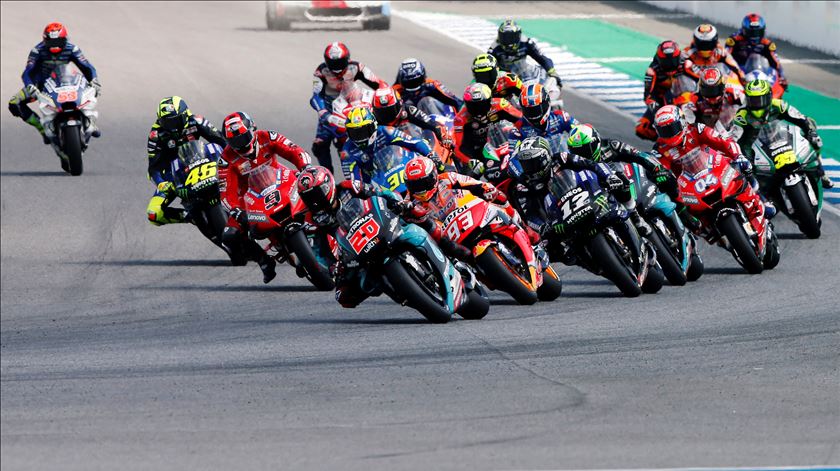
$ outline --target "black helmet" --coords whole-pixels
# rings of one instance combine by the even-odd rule
[[[497,41],[502,47],[509,50],[516,50],[520,44],[522,31],[518,24],[512,20],[505,20],[500,26],[498,30]]]
[[[490,111],[492,104],[492,93],[489,87],[482,83],[475,83],[468,86],[464,95],[464,101],[468,112],[473,116],[484,116]]]
[[[549,173],[551,157],[551,152],[550,143],[544,138],[540,136],[530,136],[519,142],[514,152],[522,170],[522,178],[528,186],[546,182],[545,181]]]

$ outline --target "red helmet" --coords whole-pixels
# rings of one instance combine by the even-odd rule
[[[64,25],[58,22],[54,22],[47,25],[44,30],[42,36],[44,44],[52,54],[58,54],[66,47],[68,33]]]
[[[386,87],[375,90],[373,101],[373,112],[377,122],[383,125],[392,126],[397,119],[403,106],[403,102],[391,87]]]
[[[298,174],[297,181],[297,190],[302,200],[309,209],[314,213],[318,213],[325,210],[332,210],[337,209],[336,187],[334,178],[331,172],[323,166],[313,166],[303,170]]]
[[[254,154],[256,137],[256,128],[253,121],[247,113],[243,112],[234,112],[227,116],[224,121],[224,133],[228,144],[235,152],[241,156],[250,158]]]
[[[672,105],[667,105],[662,107],[656,112],[654,120],[654,127],[659,138],[658,141],[666,145],[671,146],[679,144],[684,139],[686,131],[685,119],[682,110],[678,106]]]
[[[333,42],[327,46],[324,52],[324,61],[330,71],[336,74],[339,74],[343,72],[349,64],[350,54],[349,50],[346,45],[340,42]]]
[[[703,70],[700,76],[699,85],[699,94],[707,101],[711,103],[717,103],[722,99],[725,88],[724,78],[720,70],[714,66]]]
[[[656,51],[655,61],[663,71],[670,75],[677,71],[681,62],[681,51],[678,44],[674,41],[670,40],[666,40],[659,44]]]
[[[422,201],[428,201],[433,197],[436,192],[438,175],[436,167],[433,161],[426,157],[421,156],[411,159],[405,166],[406,186],[410,194]]]

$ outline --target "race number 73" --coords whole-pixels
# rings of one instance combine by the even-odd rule
[[[193,168],[188,175],[185,181],[185,185],[191,185],[215,176],[217,175],[217,162],[209,162],[197,167]]]
[[[354,232],[350,235],[349,240],[351,246],[357,254],[361,253],[367,244],[373,240],[380,230],[380,227],[376,221],[372,219],[370,219],[366,222]]]

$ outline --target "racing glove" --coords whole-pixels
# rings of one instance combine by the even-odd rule
[[[625,189],[625,182],[620,176],[616,174],[612,174],[607,178],[606,183],[610,191],[617,191]]]
[[[247,215],[246,211],[245,211],[240,208],[233,208],[230,212],[230,217],[236,221],[239,225],[243,227],[247,227]]]
[[[99,81],[97,76],[97,78],[93,78],[91,82],[90,81],[91,86],[95,89],[95,93],[96,97],[100,97],[101,95],[101,85]]]
[[[654,116],[656,112],[660,106],[656,101],[650,100],[652,101],[647,102],[646,104],[649,112]]]
[[[446,148],[451,150],[454,146],[454,142],[444,126],[440,125],[436,127],[435,134],[442,146]]]
[[[556,80],[558,88],[562,89],[563,85],[562,84],[562,80],[559,74],[556,70],[555,68],[551,68],[551,69],[547,71],[548,75],[552,77]]]
[[[325,126],[329,125],[329,121],[330,113],[325,109],[318,111],[318,115],[319,125],[321,125]]]
[[[818,151],[820,150],[823,144],[821,137],[817,133],[816,131],[812,131],[808,133],[807,139],[812,146]]]
[[[470,159],[467,163],[467,168],[475,175],[479,176],[483,174],[485,169],[485,165],[480,160],[476,159]]]
[[[779,77],[778,82],[779,80],[779,83],[785,91],[788,89],[788,80],[784,77]]]
[[[158,192],[162,193],[168,197],[175,193],[175,185],[169,181],[165,181],[158,184],[157,187]]]
[[[443,162],[439,156],[433,151],[426,156],[426,157],[432,160],[435,164],[437,168],[438,172],[442,172],[446,170],[445,164]]]
[[[36,94],[38,92],[38,88],[33,84],[29,84],[24,87],[24,93],[27,98],[33,98]]]

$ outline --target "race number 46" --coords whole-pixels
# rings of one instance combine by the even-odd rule
[[[192,185],[199,182],[217,175],[217,162],[209,162],[197,167],[193,168],[190,172],[185,182],[186,185]]]

